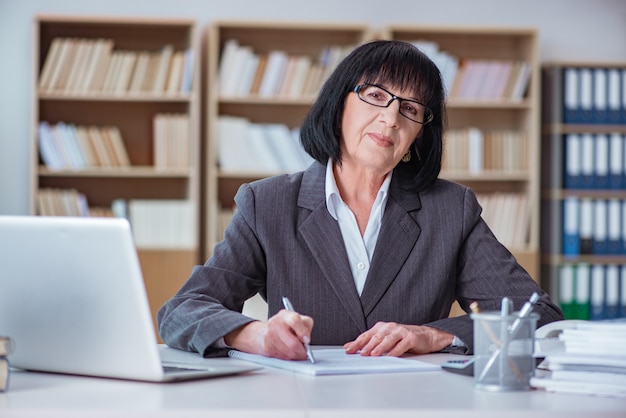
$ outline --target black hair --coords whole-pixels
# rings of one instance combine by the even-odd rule
[[[346,98],[358,83],[364,82],[392,86],[401,90],[413,90],[416,98],[433,112],[433,120],[425,125],[411,147],[413,150],[411,159],[408,163],[400,162],[393,171],[403,177],[409,176],[414,179],[410,188],[424,189],[434,182],[440,173],[443,150],[442,137],[445,119],[445,95],[441,75],[435,64],[415,46],[407,42],[392,40],[376,40],[358,46],[340,62],[323,85],[317,98],[306,116],[300,129],[300,140],[306,152],[319,162],[326,164],[329,158],[341,163],[340,141],[342,136],[341,123]]]

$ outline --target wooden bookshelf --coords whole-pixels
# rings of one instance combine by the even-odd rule
[[[455,75],[446,85],[448,96],[448,131],[444,139],[444,161],[441,177],[471,186],[478,195],[511,194],[527,199],[528,222],[521,218],[513,219],[506,223],[509,227],[523,222],[526,231],[521,238],[510,244],[501,239],[535,280],[539,281],[539,136],[540,75],[538,41],[537,31],[532,28],[437,27],[400,25],[390,25],[382,32],[381,37],[436,46],[437,51],[455,59],[457,64]],[[484,62],[495,65],[524,63],[528,72],[526,86],[515,96],[487,91],[495,77],[489,77],[482,87],[473,89],[473,95],[459,95],[458,85],[466,73],[464,65]],[[458,150],[450,147],[453,142],[458,147],[467,147],[469,154],[474,146],[452,139],[452,133],[461,133],[469,128],[475,128],[483,134],[482,145],[476,153],[483,160],[476,168],[470,169],[462,165],[451,165],[450,157]],[[497,153],[494,162],[490,164],[488,158],[491,147],[490,136],[500,132],[515,133],[514,148],[508,151],[513,157],[509,166],[490,165],[506,158]],[[438,65],[446,80],[446,72],[426,47],[421,47]],[[490,224],[499,238],[505,236],[506,230]]]
[[[252,90],[236,94],[225,94],[220,85],[226,83],[224,75],[219,75],[226,44],[235,39],[240,47],[248,47],[256,57],[267,55],[274,51],[282,51],[289,57],[306,57],[312,65],[319,62],[325,48],[334,47],[348,50],[368,39],[368,29],[365,25],[347,24],[297,23],[223,21],[212,24],[207,34],[208,55],[206,69],[208,81],[206,85],[206,146],[204,154],[206,170],[202,213],[206,214],[204,233],[204,255],[209,258],[215,244],[221,239],[222,228],[233,209],[233,198],[239,186],[243,183],[286,171],[282,169],[259,172],[225,170],[219,160],[219,119],[224,116],[232,116],[244,118],[252,124],[279,124],[291,129],[297,128],[317,94],[317,89],[303,90],[298,94],[287,95],[277,93],[263,95]]]
[[[622,206],[626,205],[626,183],[601,185],[595,184],[568,184],[568,144],[572,137],[581,144],[585,135],[592,152],[586,153],[587,146],[581,147],[590,164],[584,163],[585,167],[591,167],[593,178],[598,172],[597,154],[601,136],[610,148],[606,149],[606,168],[610,177],[610,157],[621,154],[622,178],[626,169],[623,154],[626,143],[626,103],[622,102],[620,87],[626,70],[626,62],[547,62],[542,68],[542,193],[541,258],[542,279],[563,309],[567,319],[600,319],[587,316],[590,312],[590,290],[597,278],[587,276],[587,286],[578,278],[573,279],[574,286],[572,294],[561,285],[561,280],[570,280],[561,275],[566,268],[576,277],[579,266],[591,267],[596,266],[626,267],[626,251],[622,249],[600,253],[586,245],[595,239],[599,229],[595,222],[601,218],[594,205],[591,210],[592,220],[583,221],[582,202],[604,202],[608,205],[610,201],[619,205],[619,218],[617,223],[607,217],[605,234],[608,241],[616,232],[623,238],[623,225]],[[590,77],[587,117],[579,118],[565,115],[572,110],[566,103],[567,77],[565,72],[570,70],[585,71]],[[605,71],[606,102],[609,95],[619,96],[617,113],[621,113],[616,120],[596,120],[595,77],[593,73],[597,70]],[[578,251],[572,251],[571,242],[565,244],[565,200],[574,203],[576,220],[573,224],[578,235],[577,240]],[[605,280],[607,298],[618,299],[617,291],[608,287],[608,276]],[[621,138],[621,152],[614,150],[611,140],[614,135]],[[608,84],[608,70],[618,72],[616,85]],[[591,236],[582,236],[583,223],[591,227]],[[587,108],[586,104],[578,103],[578,109]],[[579,95],[583,88],[579,83]],[[583,287],[588,291],[585,298]]]
[[[190,273],[192,264],[200,262],[199,219],[200,184],[199,169],[199,117],[200,95],[199,38],[196,34],[196,22],[191,19],[178,19],[40,15],[34,18],[34,52],[32,141],[33,145],[31,207],[31,214],[39,214],[37,195],[41,189],[75,190],[85,197],[90,208],[110,208],[116,199],[131,202],[141,199],[153,203],[163,201],[187,202],[190,209],[188,234],[184,245],[176,246],[163,245],[162,239],[138,248],[153,315]],[[40,122],[46,122],[57,132],[60,123],[82,127],[115,127],[119,129],[130,165],[106,167],[92,164],[74,168],[64,165],[52,169],[44,158],[39,130]],[[155,136],[162,128],[155,129],[155,115],[181,115],[180,129],[171,137],[181,142],[168,151],[155,143]],[[123,52],[135,60],[126,67],[126,83],[111,68],[113,56]],[[62,44],[69,51],[71,43],[79,40],[84,44],[81,61],[76,48],[74,61],[59,58],[55,61],[51,57],[59,51]],[[140,54],[153,57],[149,67],[147,57],[144,66],[154,72],[165,71],[158,82],[158,76],[149,76],[137,70]],[[176,163],[157,164],[158,157],[180,148],[186,149]],[[108,69],[100,77],[111,76],[109,83],[118,82],[115,90],[104,88],[104,79],[99,83],[94,82],[95,74],[89,72],[90,64],[93,71]],[[185,82],[182,75],[172,73],[174,55],[186,56],[187,62],[177,65],[178,71],[185,68]],[[51,69],[56,65],[60,73],[67,73],[64,83],[52,83]],[[97,53],[94,45],[99,39],[108,42],[108,51]],[[131,89],[131,78],[136,73],[135,87]],[[159,225],[147,226],[156,230]]]

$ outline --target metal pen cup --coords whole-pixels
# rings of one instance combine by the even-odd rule
[[[494,391],[505,391],[526,390],[530,388],[530,378],[534,375],[535,363],[533,356],[536,325],[539,315],[533,312],[521,318],[517,313],[504,316],[499,312],[486,312],[482,313],[474,313],[470,315],[473,320],[474,344],[474,387],[479,390]]]

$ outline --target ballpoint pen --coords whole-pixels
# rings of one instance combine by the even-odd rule
[[[306,351],[307,356],[308,358],[311,363],[315,363],[315,359],[311,348],[309,343],[305,341],[304,344]],[[282,298],[283,304],[286,310],[293,311],[295,312],[295,310],[289,299],[287,297],[283,296]]]

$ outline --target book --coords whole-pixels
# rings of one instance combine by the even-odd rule
[[[531,386],[553,392],[576,393],[597,396],[605,396],[626,398],[626,353],[623,349],[626,345],[626,320],[610,320],[608,321],[584,321],[577,323],[574,327],[563,329],[558,338],[564,343],[564,352],[548,353],[544,365],[551,372],[546,375],[531,378]]]
[[[0,357],[5,357],[12,353],[13,349],[13,342],[10,337],[4,336],[0,336]]]
[[[10,372],[8,359],[4,358],[5,357],[0,357],[0,393],[4,392],[8,389],[9,379],[9,374]]]
[[[262,365],[315,376],[328,375],[386,373],[435,371],[441,370],[441,366],[417,360],[405,358],[383,356],[379,357],[363,356],[356,354],[347,354],[342,348],[336,349],[314,349],[316,362],[312,363],[308,360],[293,361],[274,358],[233,350],[229,350],[229,357]]]

